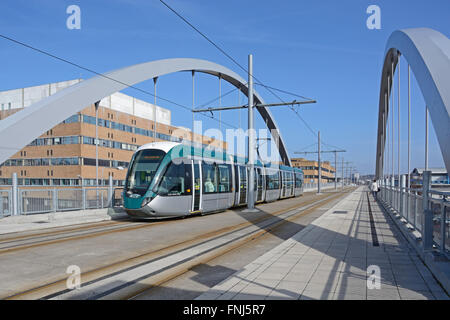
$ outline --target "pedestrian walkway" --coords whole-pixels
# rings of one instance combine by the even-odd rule
[[[360,187],[300,232],[246,266],[243,270],[239,271],[201,295],[197,299],[213,300],[246,299],[291,299],[310,300],[314,299],[337,300],[367,300],[381,299],[385,300],[416,299],[450,299],[398,229],[390,217],[383,212],[366,187]]]

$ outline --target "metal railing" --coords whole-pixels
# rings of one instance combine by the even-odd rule
[[[379,199],[388,207],[397,213],[404,221],[409,229],[418,231],[425,246],[427,239],[432,243],[432,248],[437,249],[443,254],[450,256],[450,192],[444,192],[430,189],[429,185],[422,188],[410,188],[394,186],[389,185],[389,182],[383,181],[379,193]]]
[[[303,188],[304,186],[304,191],[306,191],[313,190],[318,188],[318,184],[316,183],[304,183]],[[321,189],[327,189],[334,188],[335,185],[333,181],[332,183],[322,183],[321,185]],[[337,187],[339,188],[343,186],[342,185],[341,183],[337,183]]]
[[[11,215],[12,213],[12,204],[11,206],[12,201],[11,190],[0,190],[0,218]]]
[[[450,192],[445,192],[430,190],[429,193],[428,204],[433,216],[433,241],[440,250],[445,253],[450,254]]]
[[[96,209],[120,206],[122,202],[121,195],[123,188],[96,187],[88,188],[17,188],[17,202],[15,205],[12,197],[13,187],[0,190],[0,218],[14,214],[14,205],[17,209],[17,215],[23,215],[43,213],[91,209]]]
[[[422,231],[423,204],[422,189],[405,188],[401,188],[388,186],[382,186],[380,189],[380,199],[397,212],[403,218],[408,222],[410,228],[415,230]]]

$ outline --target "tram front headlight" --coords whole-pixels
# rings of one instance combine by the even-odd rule
[[[143,207],[149,204],[154,198],[155,197],[148,196],[144,198],[142,202],[142,206],[140,207]]]

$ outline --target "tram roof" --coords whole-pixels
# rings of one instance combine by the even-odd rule
[[[189,155],[193,155],[199,157],[203,157],[216,160],[223,161],[228,161],[232,158],[234,163],[241,164],[245,164],[249,161],[247,157],[241,157],[236,155],[232,155],[212,148],[204,147],[193,146],[189,144],[173,142],[154,142],[143,145],[136,150],[138,151],[148,149],[157,149],[165,151],[166,153],[170,152],[174,154],[171,156],[182,157]],[[259,159],[255,163],[256,166],[263,166],[269,168],[278,169],[303,173],[301,169],[291,167],[274,163],[269,163],[263,164]]]

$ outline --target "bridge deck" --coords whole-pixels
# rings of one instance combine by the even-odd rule
[[[385,300],[406,299],[450,299],[419,258],[416,252],[409,244],[389,216],[385,214],[364,187],[360,187],[304,229],[254,261],[241,270],[201,295],[196,299],[301,299],[305,300],[316,299],[381,299]],[[368,287],[368,266],[378,266],[380,271],[380,289]]]

